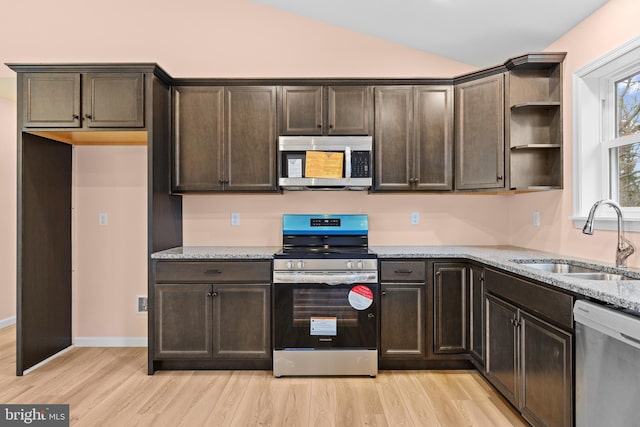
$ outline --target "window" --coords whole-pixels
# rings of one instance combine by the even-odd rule
[[[615,108],[615,114],[613,138],[605,143],[609,148],[610,163],[611,197],[624,207],[640,207],[640,72],[616,82],[613,86],[615,102],[606,107]]]
[[[623,208],[627,230],[640,231],[640,37],[638,37],[575,72],[573,78],[574,138],[573,142],[574,170],[574,221],[577,228],[582,226],[590,208],[597,200],[609,198],[617,201]],[[597,228],[616,229],[616,220],[613,210],[598,212]]]

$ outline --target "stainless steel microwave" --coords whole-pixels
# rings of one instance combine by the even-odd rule
[[[373,173],[372,136],[280,136],[278,146],[278,181],[281,188],[292,190],[319,189],[334,189],[365,190],[371,187]]]

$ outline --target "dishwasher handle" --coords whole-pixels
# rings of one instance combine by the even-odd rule
[[[581,324],[623,342],[636,348],[640,349],[640,317],[587,301],[577,300],[574,306],[574,319],[577,324]]]

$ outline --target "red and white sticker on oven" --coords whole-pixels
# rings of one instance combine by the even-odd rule
[[[364,285],[355,285],[350,291],[348,297],[349,302],[352,307],[357,310],[364,310],[370,307],[373,303],[373,293],[370,288]]]

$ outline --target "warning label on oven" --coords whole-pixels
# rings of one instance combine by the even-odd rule
[[[337,317],[310,317],[310,335],[333,336],[337,336]]]
[[[368,308],[372,305],[373,301],[373,293],[370,288],[364,285],[355,285],[349,293],[348,298],[350,305],[357,310],[364,310]]]

